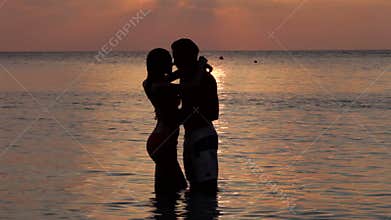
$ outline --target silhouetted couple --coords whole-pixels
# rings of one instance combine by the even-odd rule
[[[159,48],[150,51],[147,57],[147,78],[143,83],[145,92],[155,109],[157,123],[147,142],[147,151],[155,163],[155,193],[162,193],[177,192],[187,188],[187,179],[190,184],[191,191],[198,191],[214,193],[217,191],[218,167],[217,151],[218,147],[218,136],[211,121],[217,120],[219,115],[219,106],[216,79],[211,75],[212,68],[204,57],[199,57],[199,47],[189,39],[181,39],[176,41],[171,45],[174,61],[177,71],[172,71],[173,63],[169,51]],[[185,133],[183,155],[186,180],[177,159],[177,148],[180,124],[184,125]],[[180,78],[180,84],[171,83]]]

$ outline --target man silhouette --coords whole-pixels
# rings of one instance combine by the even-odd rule
[[[183,123],[185,130],[184,153],[184,165],[186,176],[190,184],[191,190],[210,192],[217,192],[218,166],[217,150],[218,148],[218,136],[214,127],[212,121],[217,120],[219,115],[219,105],[216,80],[211,74],[206,67],[208,66],[205,59],[198,58],[199,50],[198,46],[191,39],[179,39],[171,45],[175,64],[178,70],[177,71],[180,76],[181,94],[182,105],[181,109],[183,116]]]

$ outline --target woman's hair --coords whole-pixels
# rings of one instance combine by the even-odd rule
[[[146,61],[147,69],[147,80],[155,80],[163,78],[165,74],[168,74],[172,67],[172,58],[169,51],[166,50],[161,48],[157,48],[152,50],[148,53]]]

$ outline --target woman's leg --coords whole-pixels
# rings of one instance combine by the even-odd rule
[[[179,134],[179,130],[174,132],[152,133],[149,139],[148,138],[147,149],[149,154],[155,163],[155,192],[175,192],[187,188],[187,183],[185,179],[182,171],[177,159],[177,141]]]
[[[185,179],[181,169],[178,162],[174,162],[176,163],[156,163],[155,168],[155,193],[176,192],[187,188],[187,183]]]

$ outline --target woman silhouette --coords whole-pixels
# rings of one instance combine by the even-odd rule
[[[149,52],[147,59],[147,78],[143,83],[144,90],[148,98],[154,107],[157,123],[155,128],[149,137],[147,143],[147,150],[149,155],[155,163],[155,192],[160,193],[175,192],[187,188],[187,183],[177,159],[177,148],[179,132],[179,126],[180,116],[178,107],[180,103],[179,90],[179,86],[170,82],[179,78],[172,73],[172,58],[169,52],[164,49],[158,48]]]

